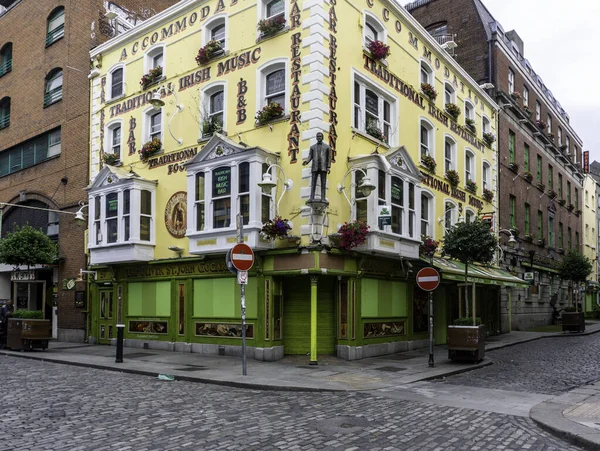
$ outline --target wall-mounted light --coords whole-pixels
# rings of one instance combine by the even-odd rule
[[[261,181],[257,184],[262,189],[265,194],[270,194],[277,185],[277,181],[273,179],[271,172],[270,172],[272,168],[278,169],[282,173],[283,177],[283,182],[284,188],[281,195],[276,204],[276,209],[275,213],[278,214],[280,202],[287,191],[291,190],[293,186],[293,181],[290,179],[286,179],[286,175],[282,167],[276,164],[271,164],[266,170]]]
[[[179,258],[181,258],[182,254],[184,250],[183,248],[176,246],[169,246],[168,249],[172,251],[177,253]]]
[[[342,178],[342,183],[338,185],[337,189],[339,193],[343,194],[345,198],[351,206],[355,204],[356,200],[352,193],[352,188],[357,187],[364,197],[368,197],[376,188],[376,186],[370,182],[370,179],[367,174],[363,169],[359,168],[350,168]],[[353,182],[350,186],[351,194],[351,199],[346,195],[345,188],[346,188],[344,184],[348,176],[354,172],[361,172],[363,176],[362,180],[357,184]]]

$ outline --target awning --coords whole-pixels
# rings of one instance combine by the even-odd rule
[[[480,284],[523,288],[527,288],[531,285],[523,280],[514,276],[507,271],[492,267],[485,267],[478,264],[471,264],[468,268],[468,275],[467,282]],[[442,280],[464,282],[464,275],[465,265],[458,261],[434,257],[433,261],[433,265],[440,270],[442,276]],[[423,260],[429,262],[428,258]]]

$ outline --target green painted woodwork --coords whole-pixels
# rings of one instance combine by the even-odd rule
[[[311,312],[310,303],[310,280],[307,276],[284,280],[283,295],[284,300],[283,311],[283,318],[284,350],[285,354],[298,354],[305,355],[311,351],[310,334],[310,316]],[[317,292],[317,354],[334,354],[336,341],[335,336],[336,327],[335,298],[334,290],[335,282],[334,278],[319,277]]]
[[[317,321],[318,299],[318,288],[317,283],[318,277],[316,281],[311,276],[311,301],[310,299],[311,310],[310,319],[311,317],[310,336],[310,360],[313,364],[317,362]]]
[[[128,297],[128,315],[135,317],[169,317],[171,314],[171,281],[155,282],[147,281],[145,282],[134,282],[129,284]]]
[[[218,278],[216,279],[195,279],[193,285],[193,316],[196,318],[230,318],[241,319],[240,288],[235,278]],[[250,277],[246,289],[246,316],[249,318],[257,318],[257,281],[256,277]]]
[[[362,308],[361,313],[363,318],[383,318],[404,317],[408,315],[408,309],[407,304],[408,300],[407,293],[407,284],[402,282],[364,278],[363,277],[361,287],[361,304]]]

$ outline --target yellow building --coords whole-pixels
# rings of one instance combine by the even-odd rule
[[[102,344],[114,339],[116,321],[125,323],[126,345],[238,354],[241,334],[239,287],[225,265],[225,253],[237,242],[236,215],[243,217],[245,242],[256,251],[256,259],[246,290],[247,333],[251,358],[273,360],[288,354],[334,354],[351,360],[427,344],[427,295],[414,286],[422,234],[442,239],[445,228],[459,220],[468,220],[480,212],[496,225],[496,154],[494,142],[497,106],[438,43],[397,3],[375,0],[339,2],[214,0],[181,2],[91,52],[91,181],[89,189],[89,269],[97,272],[91,300],[93,311],[89,334]],[[457,316],[455,280],[462,280],[462,269],[443,260],[445,284],[436,291],[436,338],[444,343],[446,322]],[[320,132],[330,149],[325,200],[311,199],[312,165],[302,165]],[[371,227],[365,242],[346,251],[338,229],[345,223],[363,219]],[[262,226],[278,216],[286,218],[291,229],[285,239],[266,240]],[[511,281],[503,274],[479,272],[477,282],[490,286]],[[490,303],[481,312],[497,316],[497,308]],[[277,185],[272,192],[263,189],[269,178]]]
[[[583,185],[584,193],[583,201],[584,205],[582,213],[583,251],[583,255],[589,258],[592,263],[592,271],[588,279],[588,288],[585,297],[584,311],[590,313],[594,311],[594,306],[597,302],[598,280],[598,239],[597,226],[598,222],[597,218],[598,198],[597,182],[588,172],[585,176]]]

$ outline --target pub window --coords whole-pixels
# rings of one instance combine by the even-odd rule
[[[121,157],[122,125],[121,121],[120,121],[107,125],[107,130],[105,134],[106,140],[104,152],[108,154],[114,154],[119,160]]]
[[[165,56],[166,46],[162,45],[158,45],[151,48],[145,55],[144,70],[147,75],[151,70],[161,68],[161,73],[160,77],[156,79],[146,87],[159,83],[165,76],[165,63],[166,61]]]
[[[508,90],[509,94],[512,94],[514,91],[515,93],[515,74],[513,70],[509,68],[508,71]]]
[[[450,103],[455,103],[456,101],[456,91],[452,85],[452,84],[446,82],[444,86],[444,104],[446,105]]]
[[[491,190],[491,168],[489,163],[485,162],[484,162],[482,166],[482,185],[483,189],[486,189]]]
[[[64,36],[64,23],[65,21],[64,14],[65,16],[64,7],[60,6],[53,10],[48,17],[47,23],[46,48]]]
[[[433,213],[432,211],[434,203],[434,197],[430,193],[422,192],[421,197],[421,236],[432,236],[433,232],[431,226],[431,218],[433,218]]]
[[[211,193],[211,198],[213,206],[213,228],[220,228],[229,227],[231,223],[231,183],[232,167],[221,167],[215,169],[212,174],[213,178]]]
[[[434,74],[433,70],[429,64],[424,61],[420,61],[420,81],[423,85],[423,83],[429,84],[433,86],[434,82]]]
[[[491,123],[489,119],[485,116],[483,116],[482,119],[482,132],[485,133],[491,133]]]
[[[211,136],[215,133],[222,133],[226,120],[226,111],[225,107],[226,101],[225,97],[226,89],[226,85],[222,82],[217,83],[206,87],[202,92],[202,105],[201,134],[202,138],[207,138]]]
[[[445,233],[449,231],[456,222],[457,214],[457,209],[454,203],[450,201],[445,201],[444,223]]]
[[[465,184],[467,181],[471,181],[475,182],[476,178],[475,171],[475,155],[472,151],[468,150],[465,153]]]
[[[162,114],[162,109],[158,111],[154,110],[154,108],[151,108],[145,112],[144,117],[144,142],[150,141],[155,138],[162,140],[162,131],[163,127],[162,122],[163,119]]]
[[[265,19],[273,19],[279,17],[285,18],[286,14],[286,6],[284,0],[273,0],[269,1],[263,0],[262,3],[262,7],[263,11],[262,16]]]
[[[391,177],[391,195],[392,217],[392,222],[391,229],[393,233],[402,234],[403,230],[402,226],[404,218],[404,181],[398,177]],[[380,171],[381,174],[384,171]]]

